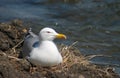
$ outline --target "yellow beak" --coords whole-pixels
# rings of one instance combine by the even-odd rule
[[[66,36],[63,34],[58,34],[57,33],[56,38],[61,38],[66,39]]]

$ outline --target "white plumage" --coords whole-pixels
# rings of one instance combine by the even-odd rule
[[[45,27],[47,28],[43,28],[39,33],[39,36],[36,36],[36,34],[33,38],[33,36],[31,37],[25,38],[25,43],[24,41],[23,49],[25,49],[25,47],[28,47],[28,49],[29,47],[29,52],[26,51],[28,51],[28,50],[23,50],[24,51],[23,54],[24,55],[24,52],[26,57],[27,55],[27,59],[32,63],[36,65],[47,66],[53,66],[58,64],[62,62],[62,57],[60,53],[61,52],[59,52],[57,47],[53,41],[55,38],[62,38],[66,39],[66,36],[62,34],[58,34],[56,31],[51,28]],[[25,51],[27,52],[27,53],[26,54]]]

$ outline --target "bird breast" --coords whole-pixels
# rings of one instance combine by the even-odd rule
[[[58,50],[56,46],[53,42],[45,41],[43,42],[41,42],[41,44],[38,48],[34,48],[31,53],[30,56],[31,59],[35,61],[32,62],[36,62],[39,63],[43,65],[53,65],[58,63],[61,62],[62,58],[61,55]]]

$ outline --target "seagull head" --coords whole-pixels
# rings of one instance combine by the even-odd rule
[[[54,29],[47,27],[46,27],[42,29],[41,30],[39,33],[39,35],[42,40],[46,40],[51,41],[55,39],[56,38],[61,38],[66,39],[66,36],[63,34],[57,33]]]

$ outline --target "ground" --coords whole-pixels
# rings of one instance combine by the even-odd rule
[[[65,45],[59,45],[59,49],[62,54],[64,61],[63,63],[53,67],[42,67],[38,66],[36,67],[37,69],[32,71],[31,69],[32,67],[30,63],[24,58],[22,58],[21,53],[22,49],[23,39],[26,33],[26,29],[22,22],[23,21],[16,19],[18,20],[12,20],[14,21],[4,23],[0,23],[0,59],[0,78],[120,78],[119,75],[118,75],[114,72],[113,68],[109,67],[102,66],[98,65],[96,65],[89,63],[88,59],[80,53],[80,52],[75,46],[74,48],[74,43],[69,46]]]

